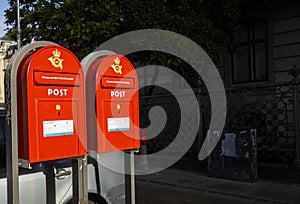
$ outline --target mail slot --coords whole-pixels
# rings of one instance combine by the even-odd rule
[[[84,78],[80,63],[76,57],[68,50],[60,46],[47,46],[27,55],[22,61],[18,70],[17,77],[17,90],[18,94],[17,98],[18,106],[18,134],[19,156],[20,159],[33,163],[72,157],[82,156],[86,154],[86,138],[85,99]]]
[[[120,55],[114,54],[104,57],[99,57],[86,68],[87,72],[86,81],[87,105],[87,121],[88,143],[88,150],[91,152],[101,153],[122,150],[130,150],[140,148],[139,123],[139,107],[138,84],[138,79],[134,67],[128,59]]]
[[[135,87],[134,78],[126,78],[108,77],[102,77],[101,82],[102,89],[103,88],[114,88],[118,87],[118,89],[134,89]]]

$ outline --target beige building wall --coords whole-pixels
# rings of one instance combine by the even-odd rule
[[[14,51],[12,47],[16,45],[16,42],[12,41],[9,41],[3,40],[1,41],[0,42],[0,106],[3,106],[5,101],[5,93],[4,86],[5,82],[4,79],[5,69],[6,69],[9,62],[9,60]]]

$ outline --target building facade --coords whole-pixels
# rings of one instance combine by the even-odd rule
[[[235,45],[233,51],[223,54],[216,64],[224,82],[227,100],[227,116],[225,128],[233,128],[248,127],[257,129],[257,155],[260,166],[266,165],[277,166],[293,166],[299,163],[300,157],[300,103],[299,90],[300,56],[300,2],[292,0],[285,1],[257,0],[252,1],[242,1],[241,20],[235,38]],[[141,119],[145,126],[149,125],[148,112],[152,107],[161,105],[165,110],[171,122],[167,123],[165,128],[155,139],[148,141],[148,150],[154,152],[159,151],[168,145],[176,136],[180,122],[180,112],[176,103],[172,102],[173,98],[166,93],[162,95],[158,89],[150,94],[145,91],[141,92]],[[210,99],[205,86],[195,90],[199,103],[201,119],[199,135],[185,157],[195,159],[206,136],[210,122]],[[171,83],[176,84],[176,79],[168,79]]]
[[[16,42],[12,41],[4,40],[0,40],[0,83],[0,107],[2,107],[4,106],[5,98],[4,84],[4,79],[5,71],[9,62],[9,60],[15,51],[16,49]]]

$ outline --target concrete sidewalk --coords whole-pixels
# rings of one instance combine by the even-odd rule
[[[170,203],[175,204],[196,204],[200,203],[207,204],[219,204],[217,203],[228,204],[242,203],[248,204],[253,203],[257,204],[266,203],[289,203],[300,204],[300,184],[296,184],[280,182],[276,182],[267,180],[259,180],[253,183],[240,182],[206,177],[196,172],[187,171],[175,169],[168,169],[155,174],[143,176],[137,176],[136,179],[137,204],[166,204]]]

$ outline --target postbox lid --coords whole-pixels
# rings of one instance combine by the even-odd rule
[[[54,45],[50,45],[52,46],[46,46],[40,49],[36,52],[33,55],[29,63],[29,69],[33,69],[34,71],[53,72],[66,73],[70,73],[77,74],[81,72],[81,66],[79,61],[75,55],[70,51],[63,47]]]
[[[135,69],[131,62],[125,57],[121,55],[115,54],[111,55],[110,55],[101,60],[100,65],[99,63],[98,73],[103,76],[116,77],[121,77],[119,78],[128,77],[136,77],[136,74]]]

